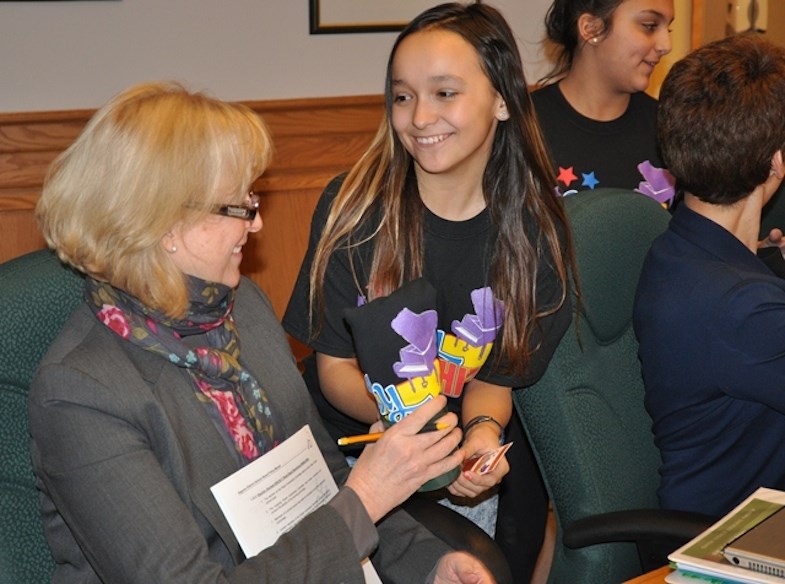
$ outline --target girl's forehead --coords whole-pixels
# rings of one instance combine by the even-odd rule
[[[480,56],[472,45],[458,33],[443,29],[429,29],[411,34],[400,42],[393,57],[392,64],[393,77],[402,70],[414,67],[427,68],[432,71],[443,70],[433,75],[450,75],[459,70],[467,70],[474,69],[480,72],[484,73],[480,60]]]

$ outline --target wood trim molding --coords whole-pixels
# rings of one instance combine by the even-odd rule
[[[691,36],[690,49],[695,50],[704,44],[703,38],[704,34],[703,30],[704,24],[704,0],[692,0],[691,27]]]

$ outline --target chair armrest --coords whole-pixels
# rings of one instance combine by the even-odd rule
[[[667,540],[685,543],[712,525],[718,519],[699,513],[682,511],[655,509],[637,509],[604,513],[579,519],[566,526],[563,535],[563,543],[568,548],[575,549],[601,543],[655,541]]]
[[[403,509],[440,539],[453,549],[457,551],[466,551],[478,557],[492,573],[497,584],[513,584],[513,577],[502,550],[494,540],[479,526],[464,516],[453,510],[438,503],[434,500],[414,495],[401,505]]]

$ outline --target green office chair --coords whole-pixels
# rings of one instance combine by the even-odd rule
[[[50,582],[55,566],[44,536],[29,449],[27,399],[30,383],[39,362],[72,311],[82,300],[82,278],[59,262],[51,251],[37,251],[0,265],[0,322],[2,326],[0,337],[0,481],[0,584],[33,584]]]
[[[559,345],[543,378],[535,386],[514,391],[514,402],[532,444],[554,508],[557,532],[549,584],[615,584],[667,562],[660,540],[665,537],[664,550],[671,551],[710,524],[710,519],[692,514],[668,513],[658,510],[656,491],[659,481],[660,454],[653,441],[651,423],[643,404],[643,386],[632,323],[633,300],[642,263],[653,239],[666,229],[670,214],[652,199],[631,191],[615,189],[600,189],[564,199],[574,238],[583,299],[579,325],[572,324]]]

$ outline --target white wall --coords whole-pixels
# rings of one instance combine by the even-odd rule
[[[385,62],[396,33],[308,35],[308,0],[100,0],[52,2],[0,2],[0,112],[15,112],[91,108],[98,107],[113,94],[134,83],[156,79],[178,79],[193,89],[202,89],[227,100],[247,100],[329,96],[382,93]],[[538,44],[544,34],[543,19],[551,0],[488,0],[504,13],[519,38],[529,83],[537,80],[548,68]]]

